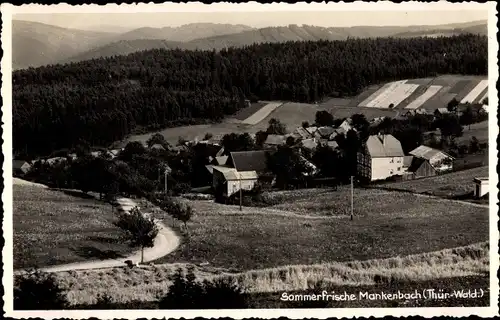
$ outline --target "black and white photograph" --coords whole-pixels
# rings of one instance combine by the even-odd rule
[[[498,54],[496,3],[334,3],[264,4],[256,3],[192,3],[87,5],[1,5],[2,25],[3,230],[4,312],[10,317],[126,318],[151,317],[281,317],[439,316],[498,315],[498,183],[497,164]]]

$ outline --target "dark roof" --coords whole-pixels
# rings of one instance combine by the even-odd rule
[[[270,152],[266,150],[260,150],[256,151],[249,151],[231,152],[230,154],[231,164],[239,171],[254,171],[261,172],[267,170],[267,154]]]

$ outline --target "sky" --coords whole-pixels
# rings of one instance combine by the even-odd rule
[[[488,10],[416,11],[411,11],[326,11],[278,11],[256,12],[211,12],[129,13],[71,13],[15,14],[12,19],[34,21],[68,28],[85,29],[95,29],[101,26],[116,26],[121,28],[132,29],[142,27],[173,27],[191,23],[208,22],[215,23],[242,24],[257,28],[295,24],[300,25],[304,24],[327,27],[370,26],[385,26],[434,25],[484,20],[488,18]]]

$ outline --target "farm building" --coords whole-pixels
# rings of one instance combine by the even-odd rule
[[[373,135],[368,138],[361,152],[358,152],[358,172],[360,176],[365,178],[370,181],[382,180],[397,175],[402,175],[404,171],[403,169],[404,153],[400,142],[390,134],[386,135],[378,134],[380,135]]]
[[[255,151],[245,151],[231,152],[226,162],[226,166],[234,168],[239,172],[250,171],[255,171],[258,173],[264,172],[268,170],[267,161],[267,155],[269,154],[269,150],[259,150]]]
[[[209,140],[208,138],[208,144],[216,145],[220,146],[222,144],[222,140],[224,136],[223,134],[213,135]]]
[[[411,151],[410,153],[413,157],[413,161],[410,167],[410,171],[415,173],[416,177],[431,176],[435,175],[439,173],[448,171],[453,169],[453,162],[454,158],[442,151],[435,149],[422,145]]]
[[[224,197],[228,197],[234,194],[240,190],[252,190],[259,179],[256,171],[249,171],[239,172],[234,168],[225,167],[221,166],[212,166],[213,178],[213,186],[215,191]]]
[[[45,163],[52,166],[53,165],[63,162],[66,162],[67,160],[67,158],[63,157],[53,157],[55,158],[50,158],[45,160],[44,163]]]
[[[152,150],[164,151],[165,149],[166,148],[162,145],[158,143],[151,145],[150,148]]]
[[[316,139],[306,139],[301,141],[301,146],[306,149],[310,150],[314,150],[317,146],[317,144]]]
[[[258,151],[251,151],[231,152],[229,157],[227,159],[226,166],[222,166],[212,165],[211,169],[207,167],[208,170],[213,172],[213,186],[215,191],[224,197],[228,197],[240,190],[240,185],[242,190],[252,190],[259,179],[259,175],[268,171],[267,160],[267,154],[270,152],[266,150],[260,150]]]
[[[418,108],[420,109],[416,109],[408,110],[406,114],[407,117],[417,115],[426,115],[428,114],[426,110],[427,109]]]
[[[349,118],[342,122],[338,128],[339,129],[343,130],[338,132],[340,133],[346,133],[352,129],[353,129],[352,122],[353,121]]]
[[[210,157],[211,163],[211,164],[221,166],[226,165],[226,164],[228,157],[229,156],[217,156],[215,157]]]
[[[21,176],[27,173],[31,169],[31,165],[26,161],[22,160],[13,160],[13,174]]]
[[[315,133],[315,137],[319,139],[324,138],[329,138],[330,135],[334,132],[334,128],[329,126],[324,126],[318,128]]]
[[[441,116],[445,114],[450,114],[450,111],[446,108],[439,108],[435,110],[434,115],[437,117]]]
[[[282,135],[269,134],[266,139],[264,143],[264,147],[269,148],[274,148],[281,145],[285,144],[286,138],[286,136]]]
[[[109,150],[109,152],[112,156],[112,158],[114,158],[118,156],[122,149],[113,149]]]
[[[489,178],[487,177],[477,177],[479,178],[474,178],[473,182],[475,183],[474,196],[474,197],[479,198],[483,197],[484,196],[489,193]]]
[[[297,127],[292,134],[295,138],[295,136],[299,136],[301,140],[302,139],[306,139],[312,137],[312,136],[305,128],[301,127]]]

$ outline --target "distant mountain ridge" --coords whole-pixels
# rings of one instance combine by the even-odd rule
[[[162,48],[171,49],[179,48],[189,50],[218,50],[230,47],[237,47],[266,42],[274,43],[292,41],[341,40],[352,38],[396,37],[402,38],[411,37],[422,37],[449,36],[470,33],[487,35],[487,21],[477,21],[434,26],[384,26],[322,27],[306,25],[292,25],[257,29],[244,25],[219,24],[211,23],[193,23],[175,27],[154,28],[148,27],[138,28],[123,33],[69,29],[34,22],[22,21],[13,21],[13,69],[24,68],[31,66],[35,67],[48,64],[74,62],[90,59],[118,55],[124,55],[139,51]]]

